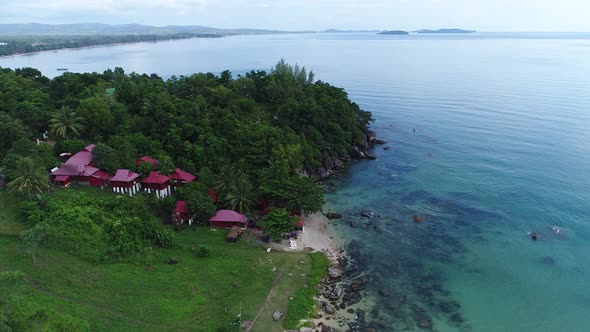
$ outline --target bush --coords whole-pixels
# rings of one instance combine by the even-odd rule
[[[15,282],[21,280],[26,276],[24,272],[17,270],[15,271],[10,271],[0,272],[0,282]]]
[[[176,243],[176,235],[172,230],[165,228],[164,229],[160,229],[156,230],[155,235],[154,243],[160,247],[165,248],[172,248]]]
[[[209,257],[211,254],[211,250],[210,246],[205,244],[201,244],[198,248],[198,255],[201,257]]]

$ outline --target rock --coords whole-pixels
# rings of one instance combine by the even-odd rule
[[[354,147],[350,152],[351,157],[354,158],[359,159],[363,159],[365,158],[365,154],[357,147]]]
[[[313,329],[309,327],[301,327],[299,330],[299,332],[313,332]]]
[[[328,170],[330,170],[334,169],[334,163],[332,159],[328,156],[325,156],[323,162],[324,167]]]
[[[176,258],[172,257],[170,258],[166,261],[167,264],[174,265],[179,263],[179,262]]]
[[[277,310],[273,313],[272,318],[273,316],[273,320],[277,321],[281,318],[284,313],[282,311],[278,310]]]
[[[328,297],[328,299],[333,300],[338,300],[341,296],[343,292],[343,288],[339,286],[336,286],[330,293]]]
[[[556,263],[555,259],[549,256],[545,256],[541,258],[541,263],[545,265],[556,265]]]
[[[377,159],[376,156],[367,152],[364,152],[365,156],[366,159],[373,160]]]
[[[378,145],[382,145],[386,144],[386,141],[378,139],[375,139],[374,142],[374,144]]]
[[[356,310],[357,320],[362,321],[366,320],[365,319],[365,312],[364,310],[359,308],[359,309]]]
[[[324,312],[326,312],[328,314],[335,314],[336,311],[335,308],[330,305],[328,305],[324,307]]]
[[[341,159],[337,157],[333,157],[332,160],[334,165],[334,169],[340,169],[344,168],[344,163]]]
[[[323,167],[319,168],[318,168],[317,172],[318,176],[320,179],[324,179],[328,178],[331,174],[331,172],[325,168]]]
[[[362,217],[371,218],[375,217],[376,215],[375,213],[371,211],[365,210],[366,211],[362,211],[361,214]]]
[[[413,218],[414,222],[419,223],[423,222],[423,218],[419,215],[414,215]]]
[[[350,308],[346,311],[351,314],[355,313],[354,309]]]
[[[392,148],[389,146],[385,146],[387,147],[383,147],[383,150],[389,150]]]
[[[456,314],[451,315],[450,320],[456,323],[463,323],[464,321],[463,317],[458,313],[454,313]]]
[[[341,303],[339,306],[339,308],[343,310],[346,309],[346,304],[345,303]]]
[[[423,329],[432,329],[432,321],[428,318],[422,318],[424,319],[420,319],[418,323],[418,327],[422,328]]]
[[[360,278],[353,280],[351,284],[350,289],[354,292],[358,291],[364,288],[368,282],[369,281],[365,278]]]
[[[340,269],[334,266],[332,266],[328,268],[328,274],[331,279],[337,279],[341,278],[344,272]]]
[[[335,219],[339,219],[342,218],[342,215],[338,213],[333,212],[329,211],[331,212],[326,213],[326,217],[331,220]]]

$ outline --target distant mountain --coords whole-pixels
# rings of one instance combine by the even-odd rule
[[[380,32],[377,34],[388,35],[409,35],[409,32],[401,30],[387,30],[385,31]]]
[[[284,31],[256,29],[221,29],[195,25],[189,26],[175,26],[173,25],[161,27],[137,24],[131,24],[113,25],[97,23],[64,24],[54,25],[34,23],[24,23],[20,24],[0,24],[0,35],[51,35],[55,36],[62,35],[158,35],[185,34],[199,34],[240,35],[289,33]]]
[[[420,33],[473,33],[477,31],[471,30],[465,30],[456,28],[452,28],[450,29],[441,29],[435,30],[423,29],[415,31],[413,32]]]

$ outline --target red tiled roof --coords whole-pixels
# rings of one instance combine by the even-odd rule
[[[190,213],[190,211],[188,208],[186,201],[177,201],[173,212],[176,213]]]
[[[153,165],[153,166],[157,166],[158,162],[159,161],[155,159],[147,156],[145,156],[137,159],[135,163],[137,165],[141,164],[143,162],[147,162]]]
[[[105,180],[109,178],[109,173],[106,173],[108,172],[101,170],[99,170],[92,174],[92,177],[101,179]]]
[[[87,165],[91,164],[93,156],[90,151],[82,150],[74,155],[65,162],[59,169],[52,173],[52,175],[56,175],[77,176],[82,175]]]
[[[64,182],[70,179],[70,177],[68,176],[62,175],[55,177],[55,181],[60,182]]]
[[[84,149],[85,151],[92,152],[93,150],[96,146],[95,144],[91,144],[87,146]]]
[[[236,222],[247,223],[247,217],[244,215],[232,210],[218,210],[215,215],[208,220],[211,222],[215,221],[224,222]]]
[[[156,171],[151,171],[148,177],[144,178],[141,183],[156,184],[163,184],[170,180],[171,179],[169,176],[163,175]]]
[[[134,180],[139,177],[139,174],[130,171],[125,169],[118,169],[116,172],[115,176],[111,177],[111,181],[118,182],[130,182]]]
[[[176,168],[176,169],[172,175],[171,174],[171,178],[178,181],[182,181],[191,182],[195,180],[196,178],[197,177],[193,175],[178,168]]]

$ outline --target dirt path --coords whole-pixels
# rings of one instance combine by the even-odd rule
[[[282,280],[284,276],[284,270],[286,267],[282,269],[281,269],[273,281],[273,283],[270,290],[268,294],[253,320],[251,325],[246,329],[246,332],[251,332],[254,327],[256,324],[256,322],[266,307],[269,303],[273,295],[273,292],[277,286]]]
[[[60,299],[66,301],[79,305],[89,307],[97,311],[129,321],[141,326],[145,327],[149,327],[160,330],[168,330],[173,328],[171,326],[155,324],[143,321],[127,315],[95,304],[84,302],[74,299],[68,297],[55,292],[48,289],[44,286],[38,282],[28,277],[23,278],[27,284],[36,290]]]

